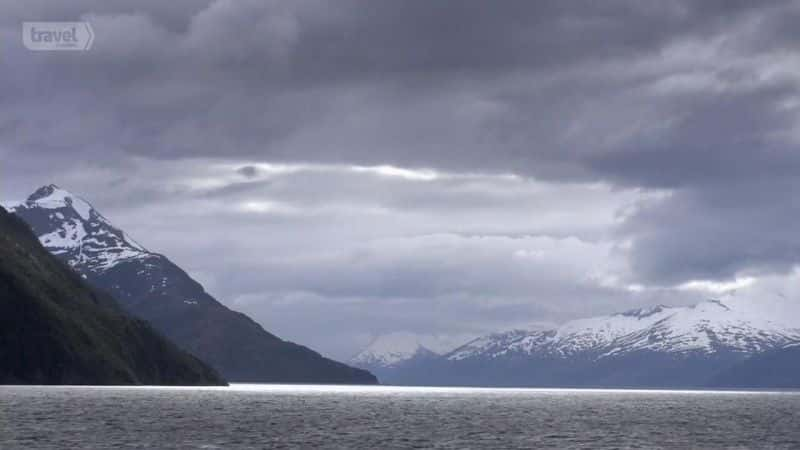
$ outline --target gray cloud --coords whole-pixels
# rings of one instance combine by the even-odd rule
[[[553,321],[582,311],[577,305],[590,302],[599,312],[638,303],[688,300],[682,282],[792,273],[800,257],[800,243],[793,237],[798,207],[790,193],[798,186],[800,104],[796,23],[800,10],[796,2],[704,1],[510,2],[488,5],[484,2],[306,1],[81,1],[61,3],[0,1],[0,153],[3,157],[2,198],[22,198],[41,183],[57,182],[86,195],[143,241],[175,257],[224,297],[280,329],[293,313],[319,321],[340,306],[349,327],[366,313],[375,329],[354,329],[350,345],[372,332],[448,327],[423,313],[426,299],[470,326],[449,326],[454,334],[495,327],[520,316]],[[27,52],[18,39],[21,20],[89,20],[97,33],[93,50],[84,54]],[[593,269],[574,262],[562,277],[558,259],[524,270],[508,255],[537,253],[545,241],[568,246],[571,238],[583,244],[569,258],[614,268],[584,282]],[[294,336],[325,344],[308,329]],[[223,263],[202,257],[209,253],[229,255]],[[490,299],[490,314],[477,306]],[[331,352],[345,353],[345,343]]]
[[[783,180],[753,181],[745,180],[707,188],[699,192],[693,191],[680,192],[644,208],[625,224],[621,232],[633,237],[634,243],[631,253],[631,264],[643,279],[658,283],[672,283],[695,279],[730,279],[738,275],[749,276],[791,272],[800,258],[800,241],[792,225],[796,221],[800,203],[792,193],[800,187],[796,180]]]

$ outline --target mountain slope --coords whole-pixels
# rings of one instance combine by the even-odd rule
[[[94,291],[67,267],[44,249],[28,227],[22,221],[0,208],[0,384],[154,384],[207,385],[226,384],[215,371],[194,357],[182,351],[159,335],[146,322],[126,316],[110,297]]]
[[[39,188],[25,203],[13,206],[13,212],[27,222],[46,248],[69,265],[91,284],[114,295],[127,311],[150,322],[154,327],[182,347],[206,361],[231,381],[306,383],[369,384],[378,382],[372,374],[323,357],[306,347],[282,340],[266,331],[258,324],[243,314],[230,310],[205,292],[204,288],[163,255],[150,252],[112,224],[87,202],[54,185]]]
[[[794,345],[789,347],[755,355],[729,368],[712,378],[709,383],[709,387],[744,388],[752,387],[769,388],[800,388],[800,345]]]

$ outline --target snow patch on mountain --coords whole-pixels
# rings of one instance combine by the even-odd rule
[[[394,332],[377,336],[364,350],[351,359],[351,363],[363,367],[378,367],[389,368],[418,357],[437,356],[447,353],[466,339],[462,336],[445,336],[423,335],[407,332]]]
[[[73,219],[64,222],[59,230],[44,234],[38,237],[45,247],[54,249],[53,254],[59,254],[63,253],[70,249],[80,246],[87,233],[80,220]]]
[[[371,344],[352,359],[353,363],[368,365],[375,365],[387,367],[393,366],[401,362],[412,358],[424,348],[420,343],[418,337],[411,333],[399,332],[378,336]]]
[[[498,357],[508,353],[511,348],[512,344],[518,343],[527,338],[529,342],[533,341],[537,335],[542,336],[542,332],[534,332],[523,330],[513,330],[505,332],[494,333],[474,339],[459,347],[446,356],[451,360],[459,360],[478,355],[492,355],[492,357]]]

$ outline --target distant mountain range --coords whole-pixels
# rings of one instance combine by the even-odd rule
[[[369,348],[353,359],[352,363],[379,373],[384,383],[427,385],[630,387],[706,387],[719,386],[756,387],[800,385],[800,371],[797,363],[790,367],[791,357],[800,355],[795,345],[800,344],[800,303],[775,296],[757,301],[733,297],[722,300],[711,300],[689,307],[658,306],[610,315],[570,321],[557,328],[542,330],[517,330],[480,337],[439,355],[405,343],[402,352],[388,344]],[[776,367],[785,369],[780,377],[773,374]]]
[[[225,385],[225,381],[209,366],[162,337],[145,321],[128,316],[108,295],[93,289],[64,264],[45,250],[27,225],[16,217],[0,207],[0,384],[88,384]]]
[[[230,381],[251,382],[374,384],[378,380],[367,371],[328,359],[305,347],[276,337],[245,315],[227,308],[205,292],[204,288],[163,255],[149,251],[109,221],[86,201],[53,184],[37,189],[24,203],[9,206],[11,210],[31,227],[44,247],[67,264],[91,285],[112,294],[128,312],[149,322],[159,331],[186,350],[209,363]]]

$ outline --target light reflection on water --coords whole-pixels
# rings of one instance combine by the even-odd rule
[[[638,389],[610,388],[538,388],[472,387],[417,386],[347,385],[295,384],[232,383],[228,386],[84,386],[80,385],[70,386],[32,386],[28,385],[12,386],[0,386],[0,390],[5,389],[49,389],[58,390],[62,389],[113,390],[151,390],[249,392],[304,394],[334,394],[338,393],[388,395],[396,394],[427,395],[452,394],[457,395],[502,394],[533,394],[537,395],[546,394],[560,395],[573,394],[636,394],[651,395],[655,394],[676,395],[800,395],[800,390],[792,389],[775,390],[771,389],[722,389],[718,390],[698,389]]]

